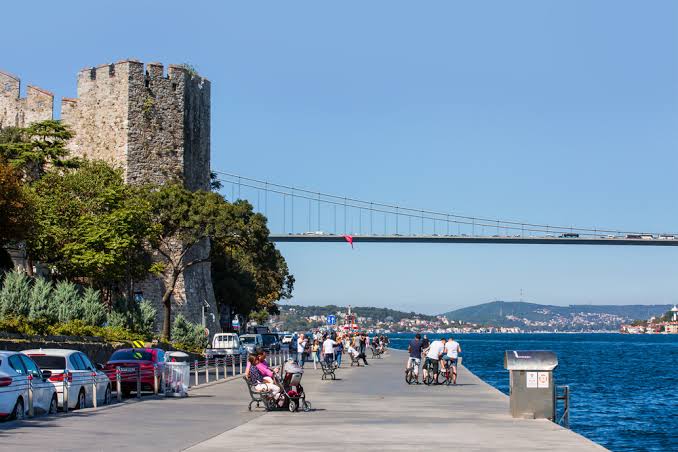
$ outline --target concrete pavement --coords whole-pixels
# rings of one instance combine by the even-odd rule
[[[305,373],[303,381],[308,400],[312,402],[314,410],[309,413],[272,412],[257,418],[191,448],[190,452],[201,452],[252,447],[261,450],[281,451],[304,450],[343,451],[353,448],[378,451],[407,451],[447,447],[468,451],[574,451],[602,451],[604,448],[573,432],[545,420],[524,420],[510,418],[507,397],[462,367],[457,386],[408,386],[404,381],[405,352],[393,350],[383,360],[371,360],[368,368],[342,368],[337,373],[339,381],[322,381],[311,370]]]
[[[466,370],[460,369],[459,385],[455,387],[408,386],[404,381],[405,352],[392,350],[383,360],[369,360],[371,366],[357,368],[343,367],[337,371],[337,381],[319,379],[322,372],[312,370],[312,363],[307,363],[303,383],[313,411],[306,413],[247,411],[249,396],[240,378],[192,390],[188,399],[146,398],[94,410],[90,409],[20,422],[0,423],[0,444],[8,450],[108,451],[125,449],[137,451],[176,451],[188,449],[193,451],[234,450],[250,447],[278,452],[292,450],[345,450],[353,446],[366,450],[428,450],[434,447],[453,447],[470,451],[535,451],[600,451],[605,449],[581,436],[547,421],[512,419],[508,413],[508,398]]]

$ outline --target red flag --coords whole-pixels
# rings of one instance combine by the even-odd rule
[[[352,249],[354,248],[353,245],[353,237],[349,235],[344,235],[345,240],[350,244]]]

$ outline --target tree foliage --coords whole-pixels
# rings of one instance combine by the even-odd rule
[[[6,128],[0,131],[0,157],[22,173],[24,179],[28,182],[36,181],[44,175],[48,166],[59,167],[76,167],[79,161],[75,159],[68,159],[68,151],[65,144],[74,136],[69,128],[59,121],[51,120],[40,121],[25,128]]]
[[[11,240],[20,240],[24,238],[29,229],[33,215],[30,200],[21,186],[19,174],[9,165],[0,158],[0,247]]]
[[[33,186],[36,214],[33,234],[27,239],[30,254],[51,267],[61,276],[71,280],[84,279],[98,288],[122,289],[129,286],[132,280],[144,278],[153,269],[150,257],[144,246],[153,229],[150,214],[150,204],[141,194],[140,188],[124,184],[121,172],[102,162],[88,161],[75,170],[49,172]]]
[[[223,309],[232,309],[235,313],[248,316],[250,312],[264,310],[272,314],[278,313],[276,302],[291,297],[294,284],[294,276],[290,274],[286,263],[282,255],[268,239],[269,233],[265,217],[253,211],[252,205],[245,201],[239,200],[229,206],[229,224],[232,232],[212,242],[212,276],[216,299]]]

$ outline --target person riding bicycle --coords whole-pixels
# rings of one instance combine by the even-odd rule
[[[443,355],[445,348],[446,337],[445,339],[444,337],[439,340],[434,340],[430,345],[427,352],[424,367],[426,369],[428,365],[432,365],[434,375],[439,372],[439,361]]]
[[[445,364],[451,367],[453,374],[453,384],[456,384],[457,376],[457,368],[458,354],[461,353],[461,348],[459,343],[452,338],[450,338],[445,345],[445,355],[443,356],[443,360]]]
[[[418,379],[419,367],[421,363],[422,349],[421,334],[416,334],[414,339],[409,343],[408,348],[409,356],[406,368],[406,373],[411,367],[415,377],[416,384],[420,384]]]

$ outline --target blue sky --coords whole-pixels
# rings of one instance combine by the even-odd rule
[[[675,174],[678,163],[678,7],[675,1],[513,1],[470,2],[432,1],[421,3],[389,1],[327,3],[311,1],[278,2],[118,2],[101,5],[90,2],[14,2],[3,5],[0,36],[5,45],[0,53],[0,67],[63,97],[75,97],[75,74],[80,68],[128,58],[169,63],[189,62],[212,81],[212,156],[215,169],[326,192],[429,209],[545,223],[678,232]],[[280,245],[297,280],[294,303],[376,305],[433,313],[498,299],[518,299],[522,288],[526,300],[550,304],[678,303],[678,261],[675,248],[543,247],[472,245],[361,245],[352,251],[346,245]]]

